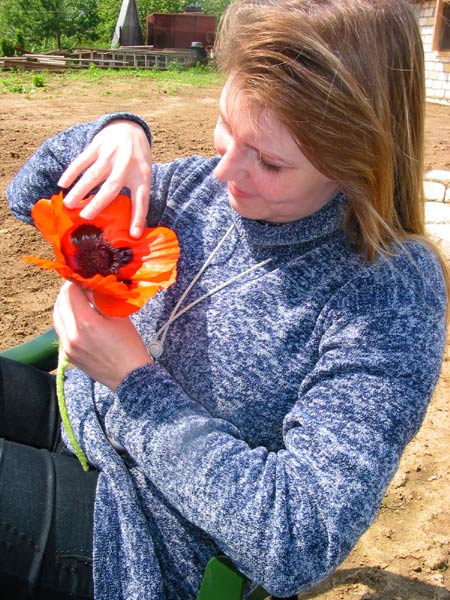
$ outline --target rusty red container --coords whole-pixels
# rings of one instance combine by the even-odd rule
[[[187,49],[191,48],[192,42],[201,42],[204,48],[208,49],[213,46],[215,37],[216,21],[215,16],[207,15],[200,13],[153,13],[147,16],[146,21],[146,44],[151,45],[156,49]]]

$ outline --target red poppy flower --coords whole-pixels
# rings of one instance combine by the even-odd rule
[[[65,278],[92,292],[93,300],[97,308],[106,316],[125,317],[140,309],[158,290],[168,287],[176,281],[176,266],[179,255],[179,249],[176,233],[165,227],[146,228],[139,239],[131,238],[128,231],[131,218],[131,203],[128,197],[121,194],[93,220],[82,219],[79,214],[82,208],[69,209],[64,206],[62,192],[47,199],[41,199],[33,206],[32,217],[37,227],[54,248],[55,260],[49,260],[33,257],[24,257],[25,262],[32,262],[45,269],[53,269]],[[85,199],[83,205],[89,202],[91,197]]]

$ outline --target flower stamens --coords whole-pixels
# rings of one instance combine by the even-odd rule
[[[77,249],[76,255],[70,256],[65,255],[67,262],[72,269],[84,278],[89,278],[93,277],[97,274],[104,276],[112,274],[117,275],[121,267],[125,266],[133,260],[133,252],[131,248],[127,247],[116,247],[104,240],[102,229],[92,224],[82,224],[75,229],[71,234],[71,240],[73,244]]]

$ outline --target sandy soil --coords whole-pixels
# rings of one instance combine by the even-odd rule
[[[131,79],[126,90],[115,82],[67,84],[64,88],[54,84],[31,95],[0,95],[0,219],[0,350],[45,330],[51,325],[51,310],[60,282],[55,275],[24,264],[19,258],[25,254],[49,257],[49,249],[38,233],[9,216],[4,193],[7,184],[30,154],[49,136],[77,122],[91,120],[104,113],[119,110],[132,110],[151,122],[155,137],[154,154],[156,160],[168,160],[193,153],[213,155],[212,136],[219,89],[194,90],[188,87],[175,90]],[[450,600],[450,510],[449,394],[450,386],[450,351],[448,346],[440,380],[422,429],[407,449],[398,472],[387,493],[377,519],[339,570],[317,588],[301,595],[301,599],[341,600]],[[427,171],[433,168],[450,170],[450,106],[429,104],[427,108],[427,130],[426,159]]]

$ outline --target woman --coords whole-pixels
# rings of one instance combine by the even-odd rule
[[[81,177],[64,200],[73,207],[95,186],[104,183],[83,214],[91,219],[126,185],[135,208],[130,231],[138,237],[144,225],[164,224],[177,232],[181,247],[177,284],[148,302],[132,319],[110,319],[97,312],[77,285],[65,283],[58,297],[53,318],[63,347],[75,368],[68,373],[65,388],[71,419],[98,481],[84,494],[86,474],[65,476],[68,453],[39,451],[56,468],[57,487],[71,502],[46,514],[48,549],[43,561],[30,558],[36,588],[66,598],[70,586],[77,597],[90,597],[89,560],[92,535],[94,598],[195,598],[207,560],[216,552],[226,553],[251,581],[284,598],[313,586],[339,565],[372,521],[404,449],[419,428],[439,374],[445,340],[446,276],[444,265],[424,233],[422,187],[424,86],[421,40],[408,3],[402,0],[319,0],[245,1],[232,4],[221,26],[217,55],[228,78],[221,97],[215,136],[217,158],[193,157],[153,166],[148,214],[149,132],[136,116],[111,114],[92,124],[79,125],[46,142],[11,183],[7,195],[14,214],[29,222],[32,203]],[[69,555],[77,569],[77,543],[88,574],[65,581],[48,562]],[[3,461],[25,471],[19,448],[35,455],[38,451],[4,441]],[[78,519],[79,502],[94,511],[93,535],[90,518]],[[12,488],[8,519],[19,523],[12,501],[21,493]],[[32,443],[54,451],[55,433],[47,443]],[[16,403],[17,384],[3,402]],[[19,443],[11,429],[3,435]],[[48,392],[38,396],[46,408]]]

